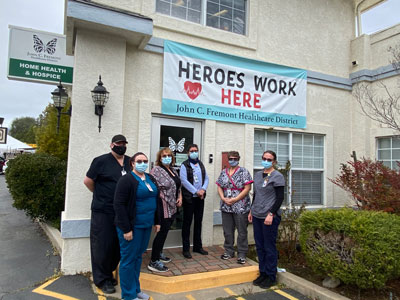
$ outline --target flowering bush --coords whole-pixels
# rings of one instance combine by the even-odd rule
[[[355,162],[351,161],[341,165],[341,170],[338,176],[330,182],[332,182],[351,194],[355,201],[357,206],[364,210],[374,210],[400,214],[400,171],[393,170],[383,165],[383,163],[378,161],[374,161],[364,158],[363,159]]]

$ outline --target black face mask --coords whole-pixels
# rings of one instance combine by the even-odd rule
[[[113,150],[116,154],[120,155],[124,155],[126,151],[127,147],[126,149],[126,146],[118,146],[114,145],[112,149],[112,152]]]

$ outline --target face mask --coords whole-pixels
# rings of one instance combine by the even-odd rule
[[[196,159],[198,158],[198,152],[190,152],[189,156],[190,158],[195,160]]]
[[[266,161],[267,160],[262,160],[262,162],[261,162],[263,167],[266,169],[268,169],[272,167],[272,162]]]
[[[229,165],[232,167],[234,167],[238,165],[239,163],[239,161],[233,160],[229,160]]]
[[[172,157],[165,157],[161,158],[161,160],[162,164],[167,165],[169,165],[172,161]]]
[[[142,163],[140,164],[136,163],[135,166],[135,170],[136,170],[141,173],[145,172],[148,167],[148,164],[146,163]]]
[[[127,147],[126,149],[126,146],[118,146],[114,145],[112,149],[112,152],[113,150],[116,154],[120,155],[124,155],[126,151]]]

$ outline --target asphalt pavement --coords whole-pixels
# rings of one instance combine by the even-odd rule
[[[22,212],[12,207],[12,198],[7,188],[4,175],[0,175],[0,300],[23,300],[68,299],[65,295],[71,296],[70,300],[74,299],[91,300],[98,300],[98,296],[93,291],[90,281],[84,275],[66,276],[59,277],[60,257],[47,238],[38,223],[34,222]],[[50,280],[54,280],[49,284]]]

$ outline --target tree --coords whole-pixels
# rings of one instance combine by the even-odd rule
[[[354,95],[359,104],[364,115],[373,120],[385,125],[394,130],[400,133],[400,93],[398,92],[400,89],[400,81],[398,81],[396,88],[391,88],[382,81],[378,81],[376,84],[362,83],[357,84],[354,89]],[[388,48],[388,52],[390,52],[392,56],[391,63],[396,71],[400,71],[400,44],[396,45],[396,46]]]
[[[30,117],[20,117],[22,118],[17,118],[12,121],[10,130],[9,132],[10,136],[11,136],[23,142],[31,144],[34,144],[35,142],[34,126],[36,125],[36,121],[34,118]]]
[[[45,109],[38,119],[38,124],[35,131],[37,144],[38,148],[37,152],[42,153],[47,153],[51,155],[55,156],[66,161],[68,153],[69,134],[70,118],[65,115],[61,115],[60,120],[60,126],[58,135],[57,133],[57,111],[53,104],[49,104]],[[67,104],[63,111],[63,112],[67,111],[70,105],[69,100]]]

